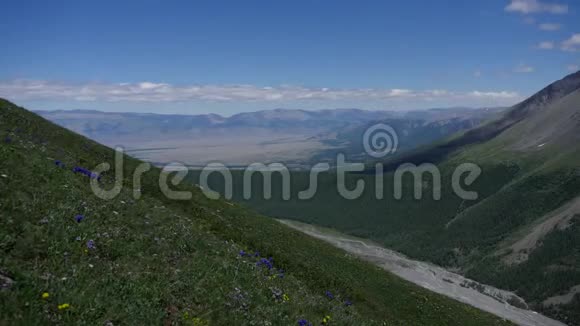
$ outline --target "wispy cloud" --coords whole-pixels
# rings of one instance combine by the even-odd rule
[[[572,64],[567,66],[568,71],[572,72],[576,72],[580,70],[580,66],[576,64]]]
[[[542,41],[544,42],[540,42],[537,46],[538,49],[547,50],[551,50],[555,48],[555,46],[554,42],[550,41]]]
[[[580,50],[580,33],[578,33],[573,35],[568,39],[562,42],[561,47],[562,50],[567,51],[575,52]]]
[[[519,93],[506,91],[494,92],[489,92],[473,91],[466,94],[471,97],[486,98],[507,99],[514,99],[520,97]]]
[[[546,3],[539,0],[512,0],[505,8],[506,11],[511,12],[515,12],[523,14],[531,14],[545,12],[545,13],[560,14],[564,14],[568,13],[568,7],[566,4],[550,3]]]
[[[535,69],[534,67],[523,64],[520,64],[513,69],[513,72],[518,73],[531,73],[535,71]]]
[[[556,31],[561,29],[562,27],[562,25],[561,24],[553,23],[543,23],[538,25],[539,29],[545,31]]]
[[[362,88],[345,89],[331,88],[310,88],[299,86],[260,87],[252,85],[175,85],[164,83],[145,82],[135,83],[92,83],[76,84],[36,80],[12,80],[0,82],[0,96],[6,97],[17,100],[27,100],[97,102],[140,102],[157,103],[201,101],[210,102],[228,102],[232,103],[249,102],[282,102],[307,100],[312,101],[383,101],[387,102],[393,100],[426,101],[446,101],[452,104],[458,101],[480,100],[499,101],[503,103],[512,103],[522,98],[517,92],[507,91],[474,91],[462,92],[446,90],[416,90],[397,88],[392,89]]]

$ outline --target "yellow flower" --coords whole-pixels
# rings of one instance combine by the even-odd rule
[[[42,295],[42,299],[48,299],[50,296],[51,295],[47,292],[44,292]]]
[[[65,310],[70,308],[70,304],[66,303],[58,305],[58,309],[61,310]]]
[[[283,301],[286,302],[290,301],[290,299],[288,295],[287,294],[283,294]]]
[[[331,317],[328,315],[326,316],[322,319],[322,324],[327,324],[329,321],[330,323]]]

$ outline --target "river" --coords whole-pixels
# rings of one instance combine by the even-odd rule
[[[341,234],[336,231],[294,221],[284,220],[278,220],[282,223],[311,236],[320,239],[376,265],[402,278],[432,291],[449,297],[523,326],[567,326],[560,322],[549,318],[533,311],[516,307],[509,303],[518,302],[520,307],[526,307],[525,301],[514,293],[479,283],[435,265],[429,263],[413,260],[397,252],[379,246],[370,241]]]

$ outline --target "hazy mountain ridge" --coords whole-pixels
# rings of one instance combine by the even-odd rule
[[[416,111],[373,111],[357,109],[331,109],[314,111],[287,109],[279,109],[240,113],[227,117],[216,114],[184,115],[180,114],[124,113],[82,110],[34,111],[38,114],[52,121],[81,133],[90,133],[90,136],[97,137],[102,136],[99,132],[117,133],[121,134],[142,131],[140,127],[155,128],[164,131],[168,124],[176,130],[185,131],[195,129],[261,127],[266,128],[305,128],[330,129],[334,127],[387,119],[412,119],[430,121],[458,118],[465,118],[487,115],[491,112],[501,110],[501,108],[482,109],[464,108],[451,108],[449,109],[435,109]]]
[[[401,126],[400,132],[402,149],[408,149],[474,126],[494,116],[501,108],[483,109],[451,108],[404,112],[392,111],[371,111],[356,109],[334,109],[314,111],[281,109],[241,113],[228,117],[213,114],[195,115],[170,115],[131,113],[119,113],[92,111],[37,111],[40,115],[58,124],[109,146],[123,145],[141,158],[156,162],[180,161],[193,165],[202,165],[211,160],[217,160],[232,165],[245,165],[256,161],[267,162],[278,161],[301,165],[316,160],[329,160],[339,151],[358,156],[364,128],[379,122]],[[431,133],[424,133],[425,137],[421,137],[421,130],[436,129]],[[414,134],[417,139],[407,138],[408,133]]]

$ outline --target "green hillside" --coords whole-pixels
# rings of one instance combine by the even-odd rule
[[[280,193],[280,178],[275,178],[273,200],[264,200],[261,181],[256,179],[253,185],[254,194],[250,200],[243,200],[241,193],[242,174],[236,173],[235,200],[244,202],[264,214],[330,227],[352,235],[368,238],[418,259],[425,260],[460,271],[473,279],[517,292],[526,299],[533,309],[544,312],[571,325],[580,325],[580,247],[580,169],[580,71],[554,83],[511,109],[501,118],[442,142],[422,148],[384,162],[385,172],[381,177],[385,188],[384,199],[377,199],[374,192],[376,176],[371,165],[366,173],[347,175],[346,183],[352,188],[358,180],[364,180],[366,185],[364,194],[356,200],[346,200],[336,191],[337,177],[334,173],[320,173],[317,195],[310,200],[298,200],[298,192],[309,187],[309,175],[303,172],[292,173],[292,200],[282,200]],[[403,180],[403,198],[397,201],[393,196],[394,170],[404,162],[419,164],[429,162],[437,164],[442,176],[440,201],[430,197],[435,184],[431,178],[425,178],[422,184],[423,200],[413,199],[413,178],[408,174]],[[482,175],[468,189],[480,194],[476,200],[462,200],[452,190],[452,173],[458,165],[465,162],[476,163],[482,168]],[[212,186],[221,189],[218,177],[211,179]]]
[[[104,162],[113,163],[114,154],[112,150],[50,123],[39,117],[4,100],[0,102],[0,325],[61,324],[88,325],[298,325],[301,319],[316,325],[322,323],[340,325],[498,325],[508,324],[490,315],[413,285],[330,246],[228,202],[207,200],[195,187],[180,187],[193,192],[192,199],[184,201],[169,200],[161,194],[158,184],[159,170],[154,169],[144,174],[140,200],[133,199],[132,174],[139,161],[125,157],[123,188],[119,196],[111,200],[99,200],[91,191],[88,176],[75,167],[89,170]],[[113,172],[101,174],[100,182],[107,187],[113,187]]]

